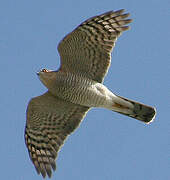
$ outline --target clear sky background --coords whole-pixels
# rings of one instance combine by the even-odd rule
[[[60,152],[57,161],[57,171],[53,173],[52,179],[61,180],[155,180],[166,180],[170,179],[170,117],[170,16],[170,0],[145,0],[141,1],[133,0],[73,0],[63,1],[53,0],[48,1],[40,0],[0,0],[0,85],[1,89],[0,98],[0,112],[1,116],[0,135],[0,167],[1,171],[0,175],[0,179],[5,180],[39,180],[43,178],[37,175],[35,170],[29,158],[27,150],[24,141],[25,113],[28,102],[30,98],[44,93],[46,89],[38,79],[36,73],[39,69],[44,68],[55,69],[59,67],[60,61],[56,47],[60,40],[82,22],[88,18],[110,10],[116,10],[124,8],[129,12],[134,20],[129,31],[124,33],[118,40],[112,56],[112,63],[104,84],[115,93],[156,107],[157,111],[157,115],[155,121],[149,125],[144,124],[128,117],[103,109],[93,109],[88,113],[80,127],[67,140]]]

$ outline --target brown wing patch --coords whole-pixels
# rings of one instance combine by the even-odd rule
[[[125,25],[128,24],[133,20],[129,19],[125,19],[129,16],[129,13],[123,14],[124,10],[117,11],[110,11],[101,15],[93,17],[87,20],[81,24],[72,32],[65,37],[60,43],[58,47],[58,50],[60,54],[62,63],[62,70],[71,72],[80,73],[89,78],[97,81],[102,82],[107,72],[110,65],[111,59],[111,51],[114,46],[117,39],[121,34],[124,30],[125,31],[129,29],[129,27]]]
[[[29,153],[31,159],[36,169],[38,174],[42,174],[43,178],[47,174],[50,178],[52,174],[52,169],[55,170],[56,166],[55,160],[57,156],[59,150],[63,144],[67,136],[76,129],[87,112],[89,108],[81,106],[66,102],[58,98],[53,96],[48,92],[41,96],[33,98],[29,103],[27,110],[27,121],[25,131],[25,140]]]

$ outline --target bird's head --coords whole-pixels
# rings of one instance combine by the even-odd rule
[[[44,68],[42,69],[38,72],[37,73],[38,77],[39,76],[46,73],[52,72],[52,71]]]
[[[50,87],[53,81],[54,81],[56,76],[55,77],[56,72],[51,70],[43,69],[42,69],[38,72],[37,73],[37,74],[42,83],[48,88]]]

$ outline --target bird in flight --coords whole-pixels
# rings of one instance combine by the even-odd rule
[[[148,124],[154,119],[156,112],[154,108],[134,101],[117,95],[111,92],[107,87],[103,85],[104,78],[108,71],[111,61],[111,53],[117,39],[123,31],[130,29],[127,25],[133,20],[128,19],[130,13],[124,13],[124,10],[119,10],[117,11],[110,11],[100,15],[91,18],[85,21],[69,34],[59,43],[58,48],[61,60],[61,67],[55,71],[44,69],[37,73],[38,76],[42,83],[47,87],[48,91],[42,95],[31,99],[28,105],[26,114],[25,141],[28,149],[29,155],[38,173],[45,177],[47,174],[50,178],[53,170],[57,169],[55,161],[59,150],[67,137],[71,133],[77,128],[88,111],[93,107],[99,107],[108,109],[136,119]]]

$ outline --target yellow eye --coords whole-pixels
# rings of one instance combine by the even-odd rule
[[[46,69],[42,69],[41,72],[48,72],[48,70]]]

